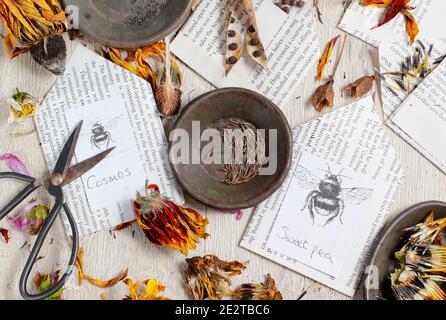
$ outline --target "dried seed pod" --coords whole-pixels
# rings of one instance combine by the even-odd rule
[[[195,257],[188,259],[186,259],[187,267],[184,274],[186,285],[191,295],[194,300],[203,300],[208,299],[212,300],[221,299],[224,295],[231,296],[235,295],[231,288],[231,277],[238,275],[246,268],[246,263],[242,263],[237,261],[228,262],[220,260],[217,256],[211,255],[207,255],[203,257]]]
[[[41,65],[46,69],[57,75],[62,74],[65,70],[65,65],[67,54],[66,49],[67,51],[66,44],[64,38],[60,35],[55,35],[45,38],[37,43],[30,48],[30,52],[35,61]]]
[[[235,8],[236,1],[229,1],[226,8],[227,20],[227,33],[226,42],[227,46],[226,51],[226,74],[228,74],[234,66],[239,60],[242,54],[243,48],[243,44],[241,32],[241,28],[237,20],[237,16]]]
[[[365,76],[361,78],[350,84],[346,87],[346,89],[349,93],[351,97],[359,98],[363,96],[369,92],[372,89],[375,78],[374,76]]]
[[[266,277],[266,278],[264,283],[256,284],[258,283],[250,284],[243,284],[235,290],[235,298],[238,300],[284,300],[280,292],[276,287],[275,282],[269,274]]]
[[[330,79],[326,84],[319,87],[314,94],[312,98],[312,103],[314,108],[319,112],[320,112],[326,107],[333,107],[334,93],[333,85],[334,83],[333,79]]]
[[[259,64],[265,69],[267,69],[267,59],[265,49],[261,41],[257,26],[255,13],[253,5],[252,0],[243,0],[244,5],[246,10],[248,14],[248,25],[246,39],[246,43],[248,52],[252,59]]]

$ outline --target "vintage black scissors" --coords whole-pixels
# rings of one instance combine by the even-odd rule
[[[59,157],[53,172],[47,178],[39,179],[16,173],[10,172],[0,173],[0,179],[14,179],[29,183],[27,187],[20,192],[5,208],[0,211],[0,221],[4,218],[15,208],[37,189],[43,186],[49,194],[55,198],[55,203],[37,238],[21,275],[19,285],[20,293],[24,299],[31,300],[45,299],[50,297],[61,289],[65,284],[73,271],[79,247],[79,235],[75,220],[68,206],[65,202],[62,187],[77,179],[94,167],[100,162],[106,158],[113,148],[107,150],[74,166],[70,167],[83,122],[80,122],[68,139]],[[68,266],[64,274],[54,288],[44,293],[38,294],[30,294],[27,289],[27,284],[30,273],[35,263],[42,246],[61,209],[63,209],[70,225],[72,236],[72,250]]]

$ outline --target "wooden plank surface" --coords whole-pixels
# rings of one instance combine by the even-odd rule
[[[177,299],[188,299],[183,283],[181,273],[185,263],[183,256],[175,251],[158,248],[148,242],[138,227],[134,226],[126,231],[112,234],[106,231],[82,239],[81,244],[85,249],[85,267],[88,274],[104,279],[117,275],[123,268],[128,267],[131,278],[142,280],[152,277],[158,278],[166,287],[165,296]],[[242,234],[249,219],[251,210],[247,210],[242,221],[236,221],[235,217],[210,210],[189,199],[188,204],[199,210],[209,218],[210,223],[208,231],[212,235],[191,255],[217,254],[221,259],[249,261],[249,266],[243,274],[235,278],[233,282],[263,281],[265,274],[271,273],[286,299],[296,299],[303,291],[309,289],[304,299],[346,299],[348,298],[309,279],[238,247]],[[46,172],[46,166],[36,133],[25,136],[21,135],[32,130],[32,124],[11,127],[7,125],[8,112],[5,106],[6,100],[17,87],[36,96],[44,96],[56,78],[33,62],[28,53],[10,62],[2,49],[0,56],[0,153],[10,152],[20,156],[34,175],[39,176]],[[391,139],[407,174],[390,215],[394,217],[403,209],[415,203],[426,200],[446,200],[446,180],[443,174],[388,129]],[[11,230],[12,241],[7,245],[0,239],[0,299],[19,299],[18,280],[34,238]],[[350,102],[341,88],[362,76],[372,74],[377,50],[357,39],[350,38],[348,49],[338,72],[335,105],[342,106]],[[317,117],[309,101],[317,85],[314,79],[316,64],[302,85],[296,89],[284,110],[292,128]],[[46,242],[42,252],[43,258],[37,264],[38,271],[44,272],[64,268],[69,249],[60,220],[51,234],[52,243]],[[322,13],[323,25],[314,20],[322,48],[334,36],[343,33],[336,27],[344,13],[344,0],[319,0],[319,6]],[[109,299],[121,299],[127,291],[122,283],[111,289],[102,290],[87,284],[77,287],[74,276],[65,293],[66,299],[99,299],[101,292],[106,292]],[[184,104],[195,97],[214,88],[186,66],[182,65],[185,77]],[[0,185],[0,205],[5,204],[20,188],[16,184],[2,181]],[[0,164],[0,170],[6,170],[5,164]],[[5,220],[0,225],[10,227]],[[312,5],[312,1],[306,0],[306,5]],[[355,298],[362,298],[359,291]],[[71,52],[73,44],[69,44]]]

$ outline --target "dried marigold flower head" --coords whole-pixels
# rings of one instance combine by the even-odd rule
[[[151,279],[144,281],[145,290],[140,290],[141,282],[139,281],[133,283],[132,279],[128,278],[123,281],[129,287],[129,294],[123,300],[170,300],[169,298],[158,295],[165,290],[165,286],[160,283],[157,279]]]
[[[187,256],[189,251],[196,248],[200,238],[205,239],[209,236],[205,231],[208,220],[204,218],[195,210],[177,205],[167,198],[161,195],[158,186],[154,185],[148,185],[146,189],[147,193],[144,197],[138,193],[136,198],[133,202],[133,206],[136,219],[139,225],[143,230],[148,240],[155,244],[179,250],[182,253]]]
[[[228,262],[220,260],[219,258],[213,255],[207,255],[203,257],[195,257],[188,259],[186,259],[187,267],[184,273],[186,284],[193,299],[198,300],[210,299],[212,300],[221,299],[224,295],[233,296],[234,293],[231,289],[231,282],[230,277],[238,275],[246,268],[246,264],[236,261]]]
[[[65,12],[59,0],[2,0],[0,3],[0,14],[7,33],[4,39],[5,46],[7,50],[9,57],[13,58],[25,52],[31,47],[42,40],[46,37],[53,35],[61,34],[67,30]],[[15,39],[23,46],[19,49],[15,44]]]
[[[269,273],[266,278],[264,283],[244,284],[238,287],[235,291],[235,298],[238,300],[284,300],[280,292],[276,287],[275,282]]]

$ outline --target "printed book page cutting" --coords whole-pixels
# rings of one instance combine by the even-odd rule
[[[400,14],[388,23],[378,28],[375,28],[378,24],[383,14],[386,9],[370,6],[364,7],[360,4],[361,0],[354,0],[347,9],[341,22],[339,28],[364,41],[375,47],[379,46],[382,42],[402,42],[411,43],[407,34],[403,15]],[[410,11],[414,16],[417,23],[422,34],[429,35],[434,38],[439,38],[446,39],[446,28],[441,27],[444,18],[443,16],[446,11],[446,1],[442,0],[411,0],[410,5],[415,8]]]
[[[347,295],[353,296],[363,272],[369,249],[383,225],[400,185],[403,173],[399,162],[382,125],[372,98],[368,97],[318,118],[294,130],[294,151],[292,168],[283,186],[272,196],[257,208],[246,230],[240,245],[245,248],[261,255]]]
[[[158,185],[162,192],[178,203],[184,203],[182,192],[177,184],[170,167],[167,151],[167,141],[150,86],[148,82],[114,64],[82,46],[78,46],[66,68],[65,73],[58,78],[48,94],[36,119],[37,127],[49,168],[54,166],[60,151],[72,129],[83,119],[83,126],[75,154],[75,161],[79,162],[114,146],[114,151],[97,166],[79,179],[64,187],[65,198],[76,219],[81,236],[112,228],[123,223],[134,220],[131,199],[135,197],[137,191],[144,192],[145,179]],[[66,230],[71,230],[65,220]]]
[[[225,24],[226,19],[225,8],[226,0],[203,0],[196,10],[188,20],[172,43],[172,52],[185,63],[218,88],[227,87],[241,87],[255,91],[267,97],[280,107],[284,105],[294,90],[304,79],[319,57],[319,43],[313,27],[312,7],[308,5],[298,10],[292,10],[289,15],[285,13],[275,5],[272,0],[254,0],[259,31],[268,59],[269,70],[265,70],[247,58],[246,49],[242,58],[226,77],[225,62],[226,41]],[[240,22],[243,26],[242,33],[245,34],[247,14],[240,12]]]

